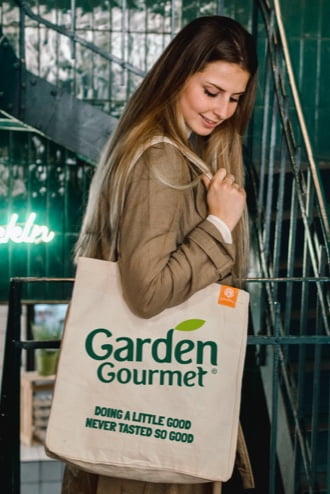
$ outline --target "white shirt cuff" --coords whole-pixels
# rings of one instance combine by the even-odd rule
[[[231,232],[227,225],[218,217],[214,215],[208,215],[206,219],[212,223],[218,230],[221,234],[225,242],[229,244],[232,244],[232,237]]]

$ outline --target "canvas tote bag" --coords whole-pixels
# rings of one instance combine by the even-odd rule
[[[155,482],[194,483],[228,480],[232,473],[236,451],[242,377],[246,345],[249,296],[247,292],[228,286],[214,284],[197,292],[187,301],[146,320],[133,315],[123,299],[118,263],[86,258],[79,258],[70,308],[65,327],[46,439],[46,449],[50,455],[92,472],[108,476]]]

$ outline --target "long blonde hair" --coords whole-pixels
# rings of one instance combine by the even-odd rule
[[[182,29],[171,42],[130,99],[118,124],[104,151],[92,181],[87,207],[79,239],[76,245],[76,257],[83,256],[112,260],[117,258],[119,223],[124,204],[127,180],[130,172],[136,161],[136,154],[148,146],[154,136],[163,136],[169,138],[194,165],[202,173],[213,173],[222,166],[235,175],[237,183],[244,185],[244,176],[242,154],[242,137],[253,107],[256,86],[257,61],[255,44],[251,35],[238,23],[232,19],[221,16],[208,16],[196,19]],[[204,70],[207,64],[217,61],[224,61],[238,64],[251,75],[245,93],[240,99],[235,114],[215,129],[209,137],[197,137],[199,154],[194,151],[188,139],[185,125],[182,118],[177,111],[177,100],[188,78],[197,72]],[[239,275],[247,257],[247,231],[246,218],[244,216],[235,229],[234,237],[237,247],[236,274]]]

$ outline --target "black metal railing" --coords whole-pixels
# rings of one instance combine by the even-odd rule
[[[3,370],[0,409],[0,476],[1,488],[8,494],[19,494],[20,490],[20,389],[22,352],[44,348],[58,348],[61,341],[38,341],[22,339],[21,330],[21,321],[22,307],[24,303],[24,288],[30,284],[38,284],[45,285],[55,283],[68,285],[68,301],[70,297],[73,279],[69,278],[16,278],[11,280],[5,351]],[[282,387],[281,382],[284,378],[288,379],[283,358],[283,348],[295,348],[322,347],[330,344],[330,337],[326,335],[282,335],[279,311],[277,311],[275,324],[270,335],[249,335],[248,343],[257,353],[260,348],[269,348],[271,355],[272,376],[268,384],[271,388],[271,399],[270,415],[272,419],[272,426],[269,439],[269,493],[277,493],[278,478],[276,474],[276,465],[278,453],[278,433],[279,409],[281,405],[280,395]],[[269,285],[269,278],[248,278],[248,285],[265,286]],[[304,435],[299,426],[299,419],[295,413],[295,425],[301,434],[300,441],[304,445]],[[272,283],[282,284],[287,283],[287,279],[272,279]],[[309,469],[310,461],[309,457],[303,457],[306,469]],[[301,279],[291,278],[290,283],[300,283]],[[315,283],[315,279],[307,279],[305,283]],[[324,284],[328,279],[324,278],[317,281]],[[314,489],[309,492],[321,492]]]
[[[12,280],[10,286],[5,348],[2,377],[0,409],[0,481],[1,491],[8,494],[19,494],[21,486],[20,483],[20,416],[20,394],[22,350],[32,350],[42,348],[59,348],[60,341],[22,341],[21,330],[22,298],[24,285],[28,282],[48,284],[57,283],[72,284],[73,279],[60,279],[44,278],[40,280],[36,278],[17,278]]]

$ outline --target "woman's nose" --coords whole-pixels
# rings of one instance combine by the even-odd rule
[[[214,109],[214,112],[217,117],[221,120],[225,120],[231,116],[232,112],[231,110],[229,98],[223,97],[217,102],[217,103]]]

